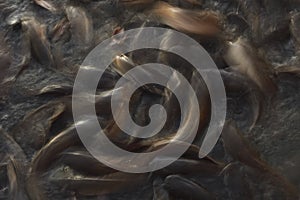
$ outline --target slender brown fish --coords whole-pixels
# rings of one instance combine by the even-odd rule
[[[144,140],[140,141],[136,146],[145,147],[143,148],[147,147],[147,150],[148,152],[155,151],[164,147],[170,143],[176,134],[172,134],[165,137],[164,138],[160,137],[159,139],[153,140],[154,139]],[[184,142],[180,141],[176,141],[176,145],[181,146],[188,148],[184,154],[183,155],[184,158],[186,158],[198,160],[199,158],[199,153],[200,149],[197,145],[191,144]],[[216,163],[218,162],[213,162]]]
[[[0,84],[2,83],[7,74],[8,68],[9,68],[12,61],[11,59],[9,50],[6,44],[4,35],[1,32],[0,35],[0,73]]]
[[[51,3],[47,0],[34,0],[35,3],[40,6],[50,11],[51,12],[56,12],[57,10],[57,8]]]
[[[197,11],[187,10],[172,6],[164,2],[159,2],[155,4],[154,8],[151,12],[154,16],[158,18],[160,22],[169,26],[177,30],[189,33],[198,34],[202,36],[215,36],[219,34],[221,30],[220,24],[221,20],[220,15],[215,12],[211,11]]]
[[[60,102],[55,101],[44,105],[27,114],[24,118],[13,130],[13,134],[16,141],[23,145],[24,149],[30,147],[37,150],[40,149],[46,142],[48,136],[49,138],[49,133],[52,123],[63,113],[65,109],[65,105]]]
[[[79,144],[80,140],[78,136],[76,131],[75,126],[72,126],[62,132],[55,137],[47,144],[33,157],[30,168],[28,174],[26,185],[27,192],[32,200],[37,200],[46,199],[45,194],[41,185],[40,178],[41,173],[50,167],[52,162],[58,158],[59,154],[67,148],[71,146]]]
[[[11,58],[10,65],[5,74],[3,71],[3,75],[6,75],[4,81],[3,79],[3,83],[13,83],[21,73],[29,64],[32,57],[30,40],[27,33],[21,35],[21,39],[20,43],[11,49],[11,53],[14,52],[15,57]],[[13,23],[19,24],[23,18],[27,18],[25,16],[21,15],[16,20],[12,22],[13,24],[11,25],[16,25]],[[2,47],[5,47],[4,43]]]
[[[264,171],[268,169],[269,168],[267,163],[261,159],[258,152],[251,147],[250,147],[249,143],[242,135],[241,131],[237,128],[235,123],[231,120],[228,120],[223,128],[222,137],[223,142],[226,152],[229,153],[234,159],[238,160],[243,163],[256,169]]]
[[[202,135],[203,130],[209,122],[210,120],[211,104],[209,92],[207,87],[206,84],[201,76],[197,71],[193,71],[193,73],[190,81],[193,88],[197,96],[200,112],[200,118],[197,135],[195,140],[199,140]]]
[[[167,113],[167,120],[165,124],[164,123],[163,131],[167,131],[172,133],[172,132],[176,131],[178,127],[178,123],[177,123],[181,115],[180,105],[179,104],[176,96],[167,88],[165,88],[163,92],[164,92],[163,95],[162,103],[161,103],[164,107]]]
[[[64,84],[55,84],[51,85],[48,85],[42,88],[36,92],[34,92],[34,95],[52,94],[71,95],[69,94],[71,94],[73,89],[72,85]]]
[[[83,8],[79,7],[71,6],[67,6],[65,10],[66,14],[71,26],[72,35],[72,39],[73,39],[75,43],[77,43],[86,47],[89,47],[94,37],[94,31],[92,19],[90,18],[88,14]]]
[[[156,1],[154,0],[119,0],[119,3],[125,5],[125,6],[129,6],[144,5],[148,5]]]
[[[128,192],[136,189],[137,187],[147,183],[148,178],[148,174],[129,174],[121,172],[118,172],[110,174],[101,177],[89,178],[62,179],[50,180],[57,185],[58,185],[70,190],[74,191],[78,194],[88,196],[111,194],[124,192]]]
[[[116,88],[114,89],[113,89],[101,92],[97,92],[95,95],[91,94],[87,94],[75,95],[73,97],[75,97],[78,105],[80,105],[83,110],[86,108],[88,102],[91,103],[91,99],[95,98],[95,104],[96,114],[101,117],[105,117],[107,119],[111,119],[112,115],[111,108],[111,98],[114,93],[116,93],[120,92],[120,88]],[[66,109],[65,110],[61,115],[55,122],[53,126],[59,130],[60,132],[64,126],[65,125],[69,126],[68,121],[70,124],[70,119],[72,119],[73,118],[72,107],[72,96],[64,96],[57,101],[64,103],[66,105]],[[119,99],[120,103],[123,99]],[[122,98],[122,95],[118,95],[121,97]]]
[[[9,181],[10,186],[9,187],[9,199],[27,199],[26,194],[23,187],[24,187],[24,171],[26,171],[25,167],[27,158],[23,150],[16,141],[1,128],[0,129],[0,152],[5,154],[4,158],[2,158],[1,162],[9,163],[7,165],[7,174]]]
[[[14,200],[24,200],[28,199],[27,195],[25,190],[24,169],[22,161],[16,160],[15,158],[11,157],[10,156],[9,161],[7,167],[7,174],[9,181],[9,199]]]
[[[90,175],[94,175],[98,176],[108,174],[117,171],[111,168],[110,168],[103,164],[95,158],[89,153],[89,152],[81,150],[83,151],[77,151],[65,152],[61,153],[61,156],[60,161],[65,164],[69,166],[73,169],[84,174]]]
[[[126,74],[126,72],[134,68],[135,66],[135,65],[131,59],[127,56],[123,54],[124,55],[116,56],[116,57],[113,63],[112,62],[112,67],[118,74],[122,75]]]
[[[273,74],[272,67],[263,57],[259,55],[255,49],[243,39],[239,38],[236,42],[229,42],[228,49],[224,57],[228,65],[234,69],[247,76],[258,85],[258,86],[263,93],[266,94],[274,95],[277,90],[277,86],[272,79]]]
[[[249,143],[243,136],[240,130],[237,128],[235,123],[231,120],[226,122],[226,123],[223,129],[222,136],[223,143],[226,151],[228,153],[235,159],[259,171],[264,173],[273,180],[284,188],[288,192],[290,197],[295,198],[299,195],[297,190],[295,186],[293,185],[274,169],[265,161],[261,159],[259,153],[249,145]]]
[[[195,160],[189,159],[180,158],[172,163],[166,167],[154,173],[161,175],[183,174],[190,174],[205,175],[218,176],[225,166],[214,162],[208,158],[204,158],[199,160]],[[162,158],[165,160],[171,159],[169,158]]]
[[[169,175],[164,181],[164,187],[168,190],[170,195],[176,197],[180,197],[185,199],[196,200],[209,200],[216,199],[216,197],[204,188],[196,183],[181,176],[177,175]]]
[[[26,160],[26,156],[23,150],[16,141],[1,128],[0,129],[0,150],[1,154],[3,152],[8,155],[12,156],[16,159],[24,161]]]
[[[290,30],[292,34],[292,35],[296,41],[297,42],[298,50],[300,47],[300,35],[299,37],[300,29],[300,13],[298,12],[291,14]]]
[[[9,74],[9,69],[11,65],[12,61],[11,54],[10,56],[10,51],[6,43],[4,34],[2,33],[0,33],[0,101],[2,98],[6,98],[7,94],[10,90],[10,85],[6,84],[7,80],[11,79],[10,75]]]
[[[189,3],[193,5],[198,5],[199,6],[203,4],[203,1],[201,0],[181,0],[181,1]]]
[[[58,42],[56,41],[65,40],[63,39],[61,38],[66,38],[66,41],[68,37],[69,39],[69,35],[67,34],[70,27],[69,21],[65,18],[64,18],[58,22],[53,28],[50,33],[52,43],[53,42]]]
[[[62,151],[69,147],[77,144],[80,143],[79,137],[78,137],[76,129],[74,126],[72,126],[60,133],[46,144],[34,157],[32,161],[31,171],[37,172],[42,171],[48,168],[53,161],[57,158]]]
[[[133,69],[137,64],[133,62],[133,60],[127,56],[123,54],[124,55],[116,56],[114,60],[114,61],[111,66],[113,70],[115,70],[118,74],[122,76],[126,74],[129,70]],[[162,90],[160,90],[153,86],[154,87],[152,87],[148,85],[144,85],[142,87],[144,90],[150,92],[154,94],[162,95]],[[145,74],[149,74],[148,77],[161,76],[161,77],[166,79],[170,77],[166,77],[161,73],[157,70],[156,71],[152,70],[150,73],[144,70],[144,71]],[[139,84],[140,80],[139,82],[135,77],[131,76],[128,76],[128,80],[132,82],[133,84],[135,83],[139,85],[143,85],[142,84]]]
[[[277,74],[292,74],[297,76],[300,77],[300,67],[298,66],[288,66],[285,65],[281,66],[275,68]]]
[[[52,66],[53,64],[53,57],[51,51],[50,44],[47,38],[46,33],[46,27],[40,23],[33,17],[24,17],[21,22],[22,26],[22,30],[23,30],[26,36],[26,37],[30,42],[31,48],[33,55],[38,62],[44,65]]]
[[[259,119],[260,116],[263,109],[264,96],[256,84],[250,79],[246,76],[242,74],[239,72],[227,70],[220,70],[220,73],[222,77],[225,87],[226,91],[228,94],[233,93],[246,93],[248,96],[247,100],[251,105],[252,106],[253,118],[250,128],[251,129],[253,128]]]

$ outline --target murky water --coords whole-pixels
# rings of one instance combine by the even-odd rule
[[[153,4],[149,1],[141,1],[135,5],[126,5],[125,1],[67,0],[60,1],[44,0],[49,4],[37,5],[34,1],[24,0],[0,0],[0,126],[12,139],[17,140],[16,128],[27,115],[39,107],[53,101],[63,101],[68,106],[68,100],[78,68],[90,50],[122,28],[126,30],[143,26],[172,27],[172,23],[166,24],[151,15]],[[292,199],[283,182],[284,177],[300,191],[300,134],[300,80],[299,73],[289,73],[275,74],[273,79],[279,89],[273,97],[264,99],[260,116],[255,126],[250,130],[253,117],[253,111],[247,89],[238,91],[228,91],[228,119],[233,119],[251,145],[269,165],[283,175],[279,178],[271,178],[268,174],[252,168],[224,150],[222,138],[209,156],[227,165],[231,163],[221,174],[202,173],[200,167],[198,172],[190,174],[183,168],[180,174],[197,186],[191,186],[184,182],[176,182],[189,191],[193,191],[191,196],[182,196],[172,184],[172,177],[165,182],[167,175],[149,175],[150,178],[129,189],[125,187],[115,192],[109,192],[115,185],[100,185],[82,182],[82,186],[75,186],[63,179],[71,178],[75,179],[90,178],[91,176],[79,172],[64,164],[55,158],[39,178],[40,182],[33,182],[41,185],[45,196],[40,198],[61,199],[198,199],[200,185],[218,199]],[[206,9],[220,14],[222,25],[221,36],[206,38],[193,33],[187,33],[201,44],[209,52],[221,71],[228,68],[224,55],[228,47],[227,42],[243,37],[270,63],[273,70],[277,67],[283,65],[299,67],[299,39],[300,21],[296,20],[300,10],[298,1],[279,1],[203,0],[169,0],[170,5],[189,10],[198,11]],[[16,194],[15,199],[24,190],[28,192],[33,191],[24,186],[26,181],[16,181],[17,188],[12,191],[11,181],[7,173],[8,155],[16,157],[7,146],[6,139],[0,142],[0,199],[12,198],[12,193]],[[46,127],[49,120],[52,128],[46,130],[47,134],[44,145],[60,132],[73,124],[72,116],[67,111],[51,121],[42,112],[40,121],[32,122],[32,128]],[[17,177],[28,177],[33,156],[40,150],[24,145],[28,143],[28,138],[24,138],[24,143],[20,145],[26,154],[26,160]],[[139,108],[143,115],[147,107],[143,104],[160,102],[161,96],[146,93],[132,109]],[[158,177],[162,180],[161,185],[168,189],[169,196],[164,196],[162,191],[157,193],[162,196],[154,197],[153,181]],[[143,63],[157,57],[156,53],[137,53],[138,56],[131,55],[135,63]],[[41,89],[50,85],[62,86],[39,96]],[[107,78],[111,84],[121,76],[112,70]],[[102,116],[101,123],[108,124],[111,116]],[[99,195],[83,195],[101,190],[107,190]],[[179,63],[178,70],[185,72],[187,66]],[[4,64],[7,54],[10,55],[10,65]],[[34,132],[29,130],[27,137],[35,137]],[[128,179],[127,183],[135,185],[135,181]],[[45,5],[50,5],[54,10],[45,9]],[[108,88],[99,88],[100,94]],[[179,26],[180,31],[190,29]],[[46,58],[48,50],[51,55],[50,59]],[[81,188],[97,188],[90,191]],[[32,31],[36,27],[37,36]],[[136,149],[132,148],[138,152],[146,149]],[[39,199],[29,195],[29,199]],[[136,121],[141,120],[137,114]],[[76,11],[65,11],[72,8]],[[25,29],[27,21],[29,29]],[[184,63],[180,60],[172,61]]]

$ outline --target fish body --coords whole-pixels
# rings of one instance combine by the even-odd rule
[[[54,13],[58,10],[57,9],[53,4],[46,0],[34,0],[35,3],[40,6]]]
[[[193,11],[172,6],[167,3],[163,2],[157,2],[154,6],[153,10],[151,10],[151,14],[159,19],[160,22],[169,26],[177,30],[189,33],[197,34],[203,36],[216,36],[220,33],[221,29],[220,25],[221,19],[220,15],[214,12],[210,11]]]
[[[65,10],[68,19],[70,23],[73,41],[78,44],[86,47],[90,47],[89,46],[93,40],[94,36],[94,32],[93,25],[92,21],[85,10],[83,8],[72,6],[68,6]]]
[[[161,170],[160,170],[156,172],[155,173],[163,175],[182,174],[190,174],[205,175],[218,176],[219,173],[223,170],[224,166],[216,163],[206,158],[198,160],[196,160],[180,158]],[[168,158],[163,158],[166,159]]]
[[[53,57],[51,51],[50,44],[47,38],[46,34],[46,30],[45,26],[41,24],[33,17],[24,17],[21,22],[22,26],[22,30],[23,30],[26,36],[26,37],[30,43],[31,48],[33,55],[40,64],[51,66],[53,65]]]
[[[201,199],[205,200],[209,200],[216,199],[213,195],[209,193],[206,189],[192,181],[178,175],[169,175],[164,181],[164,188],[166,188],[171,196],[185,198],[183,199],[197,200]]]
[[[265,174],[272,180],[288,191],[288,199],[293,199],[299,197],[299,194],[296,187],[293,185],[284,177],[274,169],[265,161],[261,159],[259,154],[254,148],[250,146],[248,141],[243,137],[241,131],[237,128],[235,123],[231,120],[228,120],[223,128],[222,137],[223,142],[226,152],[230,154],[234,159],[239,161],[244,164]]]
[[[131,191],[136,189],[137,186],[141,186],[146,182],[148,178],[146,174],[129,174],[121,172],[115,172],[117,173],[112,173],[104,176],[92,178],[68,179],[55,179],[50,181],[58,185],[64,187],[69,190],[74,191],[78,194],[88,196],[102,195],[118,193]]]
[[[250,130],[251,129],[255,126],[255,125],[259,119],[263,110],[264,110],[264,106],[263,108],[265,98],[263,94],[257,85],[250,79],[247,76],[235,71],[221,70],[220,69],[220,73],[222,77],[226,91],[228,94],[233,93],[246,93],[248,96],[247,100],[248,100],[252,107],[253,117]]]
[[[297,43],[298,50],[300,50],[300,35],[299,37],[300,29],[300,13],[298,12],[296,13],[295,13],[291,15],[290,30],[293,37]]]
[[[74,151],[72,152],[63,152],[61,155],[61,159],[60,157],[61,162],[67,165],[76,170],[85,174],[100,176],[99,175],[107,174],[115,172],[115,170],[110,168],[103,164],[86,151]]]
[[[250,78],[260,89],[264,94],[268,95],[274,95],[277,90],[277,86],[273,80],[272,77],[274,74],[272,67],[262,56],[258,55],[257,51],[244,40],[240,38],[234,42],[230,42],[228,49],[224,57],[228,65],[232,67],[232,69],[236,70]]]
[[[6,44],[4,35],[0,33],[0,72],[1,70],[0,77],[0,84],[2,83],[7,74],[8,69],[10,66],[12,62],[12,61],[9,50]]]
[[[17,160],[12,157],[11,157],[7,165],[7,174],[9,181],[9,199],[14,200],[27,200],[28,198],[26,194],[25,186],[25,182],[24,177],[25,179],[25,174],[23,174],[25,170],[23,164],[20,160]]]
[[[80,143],[79,137],[74,126],[72,126],[60,133],[46,144],[42,149],[38,151],[36,155],[32,159],[30,168],[28,172],[28,176],[26,180],[26,189],[28,194],[32,200],[36,200],[47,199],[44,191],[42,187],[40,177],[42,173],[50,167],[52,162],[56,160],[59,156],[59,154],[69,147]]]
[[[27,160],[26,159],[26,156],[23,150],[19,145],[14,139],[13,137],[12,137],[1,128],[0,129],[0,153],[5,152],[5,154],[12,156],[16,159],[23,161]]]
[[[283,65],[283,66],[276,67],[276,69],[275,69],[277,74],[292,74],[297,76],[300,77],[300,67],[298,66],[287,66]]]
[[[24,118],[13,130],[13,134],[15,139],[22,144],[24,148],[30,147],[36,150],[40,149],[46,142],[49,136],[49,132],[52,124],[65,110],[65,106],[63,103],[54,101],[56,102],[51,102],[40,107],[27,114]]]

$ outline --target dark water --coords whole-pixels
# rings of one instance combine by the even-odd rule
[[[21,1],[13,0],[0,0],[0,35],[5,42],[0,44],[0,53],[9,52],[11,59],[10,67],[0,67],[5,78],[10,77],[16,77],[15,81],[7,81],[1,80],[0,99],[0,127],[6,131],[11,137],[14,129],[28,113],[49,102],[63,98],[66,94],[56,93],[41,95],[35,95],[39,90],[48,85],[62,85],[71,88],[78,68],[88,52],[100,42],[112,36],[114,29],[118,26],[127,30],[133,28],[145,26],[152,26],[167,27],[148,16],[147,11],[151,10],[151,4],[134,7],[122,5],[122,1],[90,1],[86,0],[78,1],[73,0],[49,1],[58,11],[52,12],[28,0]],[[228,93],[228,119],[234,119],[252,146],[260,153],[261,157],[265,160],[300,191],[300,122],[300,83],[299,74],[280,74],[274,78],[279,90],[271,100],[265,102],[259,120],[253,129],[249,131],[251,123],[251,107],[242,93],[236,94]],[[264,55],[274,68],[281,65],[300,66],[299,53],[299,35],[293,34],[292,30],[300,27],[300,23],[292,24],[293,16],[300,12],[300,7],[297,1],[289,1],[233,0],[203,0],[200,5],[194,5],[185,0],[171,1],[172,5],[192,10],[197,9],[203,10],[207,9],[219,12],[224,16],[224,39],[233,41],[241,36],[247,38],[257,51]],[[288,192],[278,183],[267,176],[237,161],[227,172],[219,176],[212,176],[199,172],[185,177],[204,187],[218,199],[288,199]],[[152,181],[146,181],[132,191],[88,197],[76,193],[54,184],[49,181],[49,177],[81,177],[85,176],[55,161],[41,179],[46,195],[49,199],[154,199]],[[31,53],[27,64],[22,65],[22,60],[28,52],[32,52],[32,48],[28,47],[28,39],[22,25],[23,16],[37,20],[44,28],[46,34],[44,39],[49,42],[49,48],[53,56],[54,63],[40,63],[37,55]],[[55,41],[52,32],[55,26],[63,20],[69,21],[65,10],[69,6],[75,6],[84,10],[93,27],[92,42],[86,44],[82,43],[82,38],[75,37],[74,29],[68,27]],[[220,69],[228,67],[221,57],[226,49],[225,43],[216,39],[212,39],[201,43],[214,59]],[[0,199],[7,199],[9,191],[8,180],[6,173],[4,144],[0,145],[0,163],[4,163],[0,168]],[[234,161],[232,157],[224,152],[221,139],[211,154],[212,157],[225,163]],[[49,131],[49,139],[72,123],[72,118],[68,117],[55,122]],[[188,199],[171,193],[170,199]],[[33,153],[28,155],[26,163],[30,163]],[[23,176],[27,176],[27,170],[24,166]],[[148,95],[143,101],[149,103]],[[150,58],[140,58],[142,62]],[[32,137],[30,130],[27,137]],[[129,185],[133,180],[128,180]],[[67,90],[67,94],[72,94]],[[157,101],[153,96],[153,101]]]

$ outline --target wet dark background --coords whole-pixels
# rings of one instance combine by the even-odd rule
[[[162,26],[158,22],[150,20],[146,13],[148,7],[144,6],[132,8],[124,6],[119,1],[90,1],[86,0],[78,1],[50,1],[59,11],[51,12],[28,0],[0,0],[0,35],[5,41],[6,47],[0,47],[2,51],[9,51],[12,59],[9,68],[1,66],[1,74],[5,74],[5,80],[15,76],[14,81],[5,81],[1,84],[0,93],[0,127],[10,133],[26,114],[38,107],[63,96],[62,94],[33,95],[47,85],[64,85],[71,88],[77,69],[89,51],[95,45],[112,35],[114,28],[118,26],[127,29],[143,26],[146,21],[148,26]],[[199,5],[193,5],[183,1],[170,0],[172,5],[190,9],[207,9],[219,12],[224,16],[224,31],[229,40],[234,40],[241,36],[245,37],[256,47],[257,51],[262,52],[274,67],[285,65],[299,67],[299,57],[300,27],[300,4],[295,0],[286,1],[280,0],[275,1],[267,0],[218,0],[196,0]],[[251,118],[251,109],[243,94],[228,94],[228,118],[233,118],[243,131],[245,136],[267,162],[281,173],[300,190],[300,99],[300,82],[299,75],[285,73],[275,77],[279,90],[273,99],[265,104],[260,119],[254,128],[250,132]],[[286,197],[276,196],[276,184],[266,184],[267,180],[244,166],[238,166],[223,177],[219,178],[206,177],[202,174],[189,175],[195,182],[199,181],[203,186],[216,195],[218,199],[284,199]],[[27,64],[21,64],[29,50],[24,42],[24,31],[19,21],[25,16],[35,17],[46,29],[46,37],[50,41],[51,51],[63,58],[60,65],[42,64],[32,57]],[[58,22],[66,18],[64,7],[69,5],[81,7],[87,11],[93,22],[95,42],[86,48],[81,48],[71,35],[70,29],[66,31],[58,41],[54,41],[50,33]],[[152,199],[152,185],[146,184],[137,188],[135,192],[94,197],[94,199]],[[204,42],[204,46],[211,54],[220,68],[227,67],[219,56],[225,47],[220,44],[213,45],[209,42]],[[50,184],[46,191],[50,199],[70,199],[74,194],[70,192],[61,192],[57,186]],[[220,153],[221,141],[211,154],[229,161],[231,157]],[[58,166],[54,176],[69,176],[69,172],[62,173],[65,167]],[[5,190],[5,184],[2,183],[0,190]],[[54,135],[56,129],[52,127],[51,131]],[[64,94],[70,94],[70,90],[66,90]],[[66,124],[72,124],[70,118]],[[6,199],[6,195],[0,196],[0,198]],[[78,197],[78,199],[87,199],[87,197]],[[61,129],[60,125],[57,129]]]

